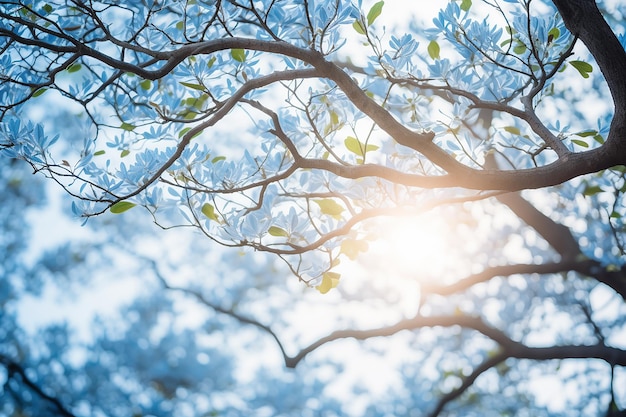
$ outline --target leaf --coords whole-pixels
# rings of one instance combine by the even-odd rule
[[[605,141],[601,134],[597,134],[595,135],[594,135],[593,139],[597,142],[602,145]]]
[[[341,243],[340,252],[346,255],[350,260],[355,260],[360,252],[365,252],[370,248],[367,242],[363,240],[351,239],[346,239]]]
[[[214,206],[208,203],[206,203],[202,205],[201,211],[207,218],[211,220],[218,221],[218,219]]]
[[[518,43],[513,49],[514,53],[520,55],[525,53],[527,49],[525,45],[522,43],[518,41]]]
[[[503,129],[508,132],[515,135],[520,135],[521,133],[520,129],[516,127],[512,126],[505,126]]]
[[[584,190],[583,193],[584,196],[592,196],[601,192],[603,192],[603,190],[600,186],[594,185],[587,185]]]
[[[381,0],[373,5],[369,11],[367,15],[367,22],[368,26],[372,24],[380,14],[381,14],[384,3],[385,2]]]
[[[356,19],[352,26],[355,30],[356,32],[360,34],[365,35],[365,29],[363,25],[359,19]]]
[[[362,145],[363,145],[359,140],[354,137],[350,136],[348,136],[345,140],[344,142],[347,149],[355,154],[359,156],[364,156],[364,150]]]
[[[431,40],[428,46],[428,51],[429,55],[433,60],[438,59],[439,59],[440,55],[440,47],[436,41],[435,40]]]
[[[148,79],[144,80],[139,84],[142,89],[145,90],[150,90],[150,89],[152,86],[152,81]]]
[[[571,142],[575,144],[584,148],[588,148],[589,146],[590,145],[586,142],[581,140],[573,139],[571,139]]]
[[[110,212],[114,214],[119,214],[131,209],[136,206],[136,204],[131,202],[125,201],[121,201],[114,204],[110,207]]]
[[[135,126],[131,124],[123,122],[120,127],[124,130],[129,131],[131,131],[135,129]]]
[[[335,272],[327,272],[323,274],[322,281],[319,285],[315,287],[321,294],[325,294],[333,288],[334,288],[339,284],[340,274]]]
[[[313,200],[320,208],[322,213],[333,216],[339,216],[345,209],[333,199],[322,199],[320,200]]]
[[[105,154],[105,150],[100,150],[98,151],[97,151],[92,155],[97,156],[103,155]]]
[[[227,158],[224,156],[218,156],[214,157],[211,161],[212,163],[216,163],[222,160],[224,160]]]
[[[67,68],[67,72],[69,73],[73,73],[79,71],[82,67],[82,65],[77,63],[71,65]]]
[[[288,237],[289,235],[287,231],[279,227],[275,226],[271,226],[268,230],[268,233],[273,236],[280,237]]]
[[[552,43],[554,39],[558,39],[560,36],[560,31],[557,27],[553,27],[548,33],[548,44]]]
[[[53,11],[53,7],[50,5],[46,3],[42,8],[47,14],[51,13]]]
[[[175,25],[176,29],[181,30],[183,30],[184,26],[184,22],[182,21],[180,21]]]
[[[123,158],[129,155],[130,153],[130,151],[126,149],[124,151],[123,149],[120,155],[121,158]]]
[[[462,10],[468,12],[472,5],[472,1],[470,0],[462,0],[460,7]]]
[[[597,135],[599,133],[595,130],[591,130],[587,131],[584,131],[576,133],[574,134],[581,137],[588,137]]]
[[[589,78],[589,73],[593,71],[593,69],[592,65],[584,61],[576,60],[569,61],[569,63],[575,68],[575,70],[576,68],[583,78]]]
[[[47,91],[47,88],[40,88],[34,92],[32,96],[33,98],[41,96],[43,94]]]
[[[216,57],[212,56],[207,63],[208,68],[211,68],[214,64],[216,61]]]
[[[185,82],[180,82],[180,84],[186,87],[201,91],[205,91],[206,90],[204,86],[200,84]]]
[[[230,53],[232,57],[235,61],[242,62],[244,62],[246,58],[245,51],[244,49],[231,49],[231,51]]]

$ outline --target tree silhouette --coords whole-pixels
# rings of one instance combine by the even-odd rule
[[[460,351],[469,356],[471,340],[481,347],[478,355],[458,359],[450,347],[450,361],[463,365],[450,370],[442,359],[439,385],[433,383],[436,399],[424,405],[426,415],[437,416],[454,402],[472,407],[476,395],[489,395],[489,388],[479,380],[496,374],[505,382],[513,362],[522,368],[528,359],[551,367],[555,360],[586,359],[583,380],[599,360],[605,363],[607,405],[596,406],[609,416],[623,408],[615,381],[626,361],[626,346],[618,340],[623,333],[626,290],[624,243],[626,136],[626,54],[622,22],[623,6],[577,0],[448,1],[429,25],[418,21],[381,24],[392,13],[382,1],[366,5],[345,1],[62,1],[37,4],[20,1],[0,1],[0,148],[7,157],[21,159],[73,196],[72,212],[85,220],[140,208],[164,230],[189,225],[209,239],[229,247],[244,247],[278,256],[301,282],[324,293],[341,291],[341,262],[373,257],[377,218],[406,218],[433,211],[444,217],[463,255],[443,277],[421,277],[417,314],[378,327],[337,329],[290,354],[278,331],[262,320],[207,298],[202,288],[172,285],[155,259],[145,262],[164,290],[181,292],[209,309],[269,334],[279,347],[288,369],[330,342],[350,338],[362,340],[431,328],[447,340],[462,328]],[[27,374],[10,359],[1,363],[26,378]],[[549,344],[537,340],[547,331]],[[606,303],[596,300],[607,291]],[[481,406],[490,411],[489,399]]]

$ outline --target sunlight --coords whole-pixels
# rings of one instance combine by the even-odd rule
[[[444,217],[435,213],[428,213],[420,216],[401,216],[376,219],[367,229],[373,238],[370,242],[368,251],[360,256],[357,261],[344,266],[344,276],[354,277],[349,279],[342,279],[341,288],[349,294],[370,294],[373,306],[378,301],[385,300],[371,312],[384,320],[399,313],[405,317],[413,317],[418,311],[420,300],[420,290],[423,284],[440,282],[450,275],[450,270],[458,265],[455,254],[458,243],[451,232],[455,222],[450,222]]]

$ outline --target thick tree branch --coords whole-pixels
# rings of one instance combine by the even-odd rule
[[[605,78],[613,99],[615,109],[610,131],[604,147],[614,156],[607,155],[608,159],[614,161],[615,165],[626,164],[626,84],[624,76],[626,72],[626,51],[619,41],[609,25],[603,17],[594,0],[553,0],[568,30],[582,41],[592,54]]]

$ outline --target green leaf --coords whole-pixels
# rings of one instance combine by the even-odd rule
[[[431,40],[428,46],[428,51],[429,55],[433,60],[438,59],[439,59],[440,55],[440,47],[436,41],[435,40]]]
[[[583,193],[584,196],[592,196],[601,192],[603,192],[603,190],[600,186],[594,185],[587,185],[584,190]]]
[[[47,91],[47,88],[40,88],[34,92],[32,96],[33,98],[41,96],[43,94]]]
[[[575,68],[575,70],[576,68],[583,78],[589,78],[589,73],[593,71],[593,69],[592,65],[586,62],[578,60],[569,61],[569,63]]]
[[[575,144],[584,148],[588,148],[589,146],[590,145],[586,142],[581,140],[573,139],[571,139],[571,142]]]
[[[597,142],[602,145],[605,141],[601,134],[597,134],[595,135],[594,135],[593,139]]]
[[[49,14],[50,13],[53,11],[53,7],[50,5],[46,3],[42,8],[45,12]]]
[[[574,134],[581,137],[588,137],[597,135],[599,133],[595,130],[591,130],[587,131],[584,131],[576,133]]]
[[[100,150],[98,151],[97,151],[92,155],[97,156],[103,155],[105,154],[105,150]]]
[[[181,30],[183,30],[184,26],[184,22],[182,21],[180,21],[175,25],[176,29]]]
[[[350,136],[348,136],[345,140],[344,142],[347,149],[355,154],[359,156],[364,156],[364,144],[354,137]]]
[[[152,85],[152,81],[148,79],[144,80],[139,84],[142,89],[144,90],[148,90],[150,89]]]
[[[271,226],[268,230],[268,233],[273,236],[280,237],[288,237],[289,235],[287,231],[279,227],[275,226]]]
[[[340,252],[346,255],[350,260],[355,260],[360,252],[366,252],[369,247],[367,242],[363,240],[350,239],[346,239],[341,243]]]
[[[218,217],[216,213],[215,214],[215,210],[214,206],[208,203],[206,203],[202,206],[201,211],[207,218],[211,220],[218,221]]]
[[[508,132],[515,135],[520,135],[521,133],[520,129],[516,127],[512,126],[505,126],[503,129]]]
[[[323,274],[322,281],[319,285],[315,287],[321,294],[325,294],[333,288],[334,288],[339,284],[340,274],[335,272],[327,272]]]
[[[352,26],[358,34],[365,35],[365,29],[362,23],[359,19],[356,19]]]
[[[226,160],[226,157],[224,156],[218,156],[214,157],[211,161],[212,163],[216,163],[222,160]]]
[[[242,62],[244,62],[246,58],[245,51],[244,49],[231,49],[231,51],[230,53],[232,57],[235,61]]]
[[[462,0],[460,7],[462,10],[468,12],[472,5],[472,1],[470,0]]]
[[[518,41],[518,43],[513,49],[514,53],[520,55],[525,53],[527,49],[525,45],[522,43]]]
[[[136,206],[136,204],[131,202],[125,201],[121,201],[114,204],[110,207],[110,212],[115,214],[119,214],[124,212]]]
[[[135,129],[135,126],[131,124],[123,122],[120,127],[124,130],[129,131],[131,131]]]
[[[211,57],[207,63],[208,68],[211,68],[214,64],[216,61],[216,57],[212,56],[214,57]]]
[[[203,85],[194,83],[182,82],[180,82],[180,84],[186,87],[201,91],[205,91],[206,89]]]
[[[369,11],[367,15],[367,22],[368,26],[372,24],[380,14],[381,14],[384,3],[385,2],[381,0],[373,5],[371,9]]]
[[[333,216],[339,216],[345,209],[333,199],[321,199],[319,200],[313,200],[320,208],[322,213]]]
[[[79,71],[82,67],[82,65],[77,63],[71,65],[67,68],[67,72],[69,73],[73,73]]]
[[[128,150],[122,150],[121,154],[120,155],[121,158],[123,158],[129,155],[130,153],[130,151]]]
[[[331,110],[330,113],[331,124],[334,126],[338,125],[339,123],[339,116],[336,112]]]
[[[558,39],[560,36],[560,31],[557,27],[553,27],[548,33],[548,44],[553,42],[554,39]]]

